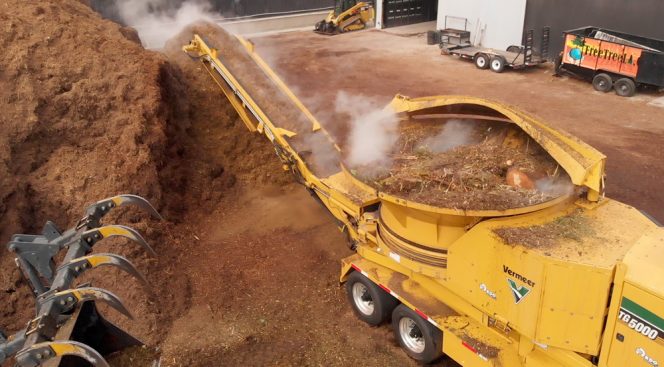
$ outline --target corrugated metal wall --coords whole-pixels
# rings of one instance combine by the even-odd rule
[[[324,8],[333,8],[335,0],[208,0],[215,10],[226,17],[246,16],[270,13],[301,11]],[[90,0],[90,6],[105,17],[116,21],[121,22],[114,0]],[[151,3],[162,10],[175,9],[187,0],[153,0]]]
[[[330,7],[334,6],[334,0],[213,0],[209,2],[219,11],[230,16],[243,16],[269,13],[297,11]]]
[[[646,37],[664,39],[664,0],[569,0],[527,0],[524,30],[535,29],[535,47],[539,49],[541,27],[546,26],[551,26],[550,57],[554,58],[562,51],[563,47],[562,31],[587,26],[596,26]]]

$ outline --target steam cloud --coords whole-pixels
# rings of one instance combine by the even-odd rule
[[[212,5],[207,1],[187,1],[178,6],[173,6],[171,1],[167,0],[116,0],[119,14],[124,23],[136,29],[145,48],[162,48],[167,40],[178,34],[189,24],[202,20],[211,22],[220,16],[212,11]]]
[[[388,108],[380,109],[378,101],[362,96],[354,96],[342,91],[337,94],[335,108],[338,113],[344,113],[350,116],[351,120],[350,132],[348,138],[348,152],[347,159],[350,166],[373,165],[387,166],[390,161],[389,154],[398,138],[398,119],[395,113]]]
[[[459,146],[467,145],[474,142],[472,135],[474,128],[474,124],[470,123],[473,121],[466,121],[455,119],[450,119],[444,126],[442,130],[436,135],[428,138],[423,141],[420,147],[425,148],[434,153],[441,153]]]
[[[536,189],[545,194],[553,196],[558,196],[571,194],[574,190],[574,185],[568,180],[560,180],[554,177],[546,177],[548,178],[543,178],[536,181],[535,184]]]

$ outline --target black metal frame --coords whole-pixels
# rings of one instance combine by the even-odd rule
[[[383,23],[384,27],[392,27],[418,23],[435,20],[437,16],[437,0],[384,0],[383,5]]]

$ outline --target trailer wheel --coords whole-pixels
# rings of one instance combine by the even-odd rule
[[[386,321],[399,302],[397,300],[359,272],[352,272],[347,280],[346,285],[347,296],[357,317],[363,321],[373,326],[377,326]]]
[[[561,53],[560,55],[557,56],[554,62],[554,76],[559,76],[562,70],[562,62],[563,58]]]
[[[499,73],[503,72],[505,68],[506,62],[504,58],[500,56],[495,56],[491,58],[490,65],[491,70],[497,73]]]
[[[593,79],[592,84],[595,90],[606,93],[610,91],[611,90],[613,86],[613,82],[611,76],[605,73],[602,73],[595,75]]]
[[[423,364],[427,364],[436,360],[442,356],[442,332],[421,317],[414,311],[402,304],[392,312],[392,325],[395,337],[398,341],[400,345],[410,357]]]
[[[475,64],[477,68],[482,69],[487,69],[489,66],[489,59],[488,55],[481,53],[480,53],[475,56]]]
[[[614,88],[617,95],[625,97],[630,97],[634,95],[636,90],[636,86],[633,80],[626,78],[622,78],[617,80],[614,84]]]

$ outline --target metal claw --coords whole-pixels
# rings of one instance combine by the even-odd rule
[[[149,201],[142,197],[137,195],[127,194],[122,194],[110,198],[116,206],[134,205],[141,208],[150,214],[154,217],[160,220],[165,220],[152,205]]]
[[[32,345],[30,348],[18,352],[16,356],[17,365],[21,367],[33,367],[40,366],[49,359],[70,355],[79,357],[87,361],[94,366],[99,367],[109,367],[107,361],[94,349],[84,344],[74,341],[56,341],[52,342],[45,342]]]
[[[149,284],[145,278],[130,261],[123,257],[115,254],[105,253],[100,253],[81,257],[71,260],[69,263],[61,265],[57,270],[58,272],[63,269],[67,269],[75,273],[75,276],[78,276],[87,270],[96,268],[102,266],[115,266],[136,278],[147,288]]]
[[[76,227],[77,229],[84,228],[90,229],[97,228],[101,226],[100,222],[102,217],[109,213],[115,207],[130,205],[134,205],[144,210],[154,217],[160,220],[164,219],[151,204],[150,202],[140,196],[128,194],[123,194],[101,200],[87,207],[85,216],[79,220],[79,222]]]
[[[138,243],[148,251],[153,257],[157,257],[156,253],[140,234],[135,230],[129,227],[121,225],[109,225],[84,232],[81,237],[83,241],[87,242],[89,244],[93,244],[104,238],[116,236],[121,236],[132,240]]]
[[[53,302],[64,312],[69,311],[78,304],[87,301],[103,301],[116,310],[130,319],[134,318],[119,298],[109,291],[100,288],[90,287],[82,287],[58,292],[44,299],[39,303],[44,304],[48,302]]]

